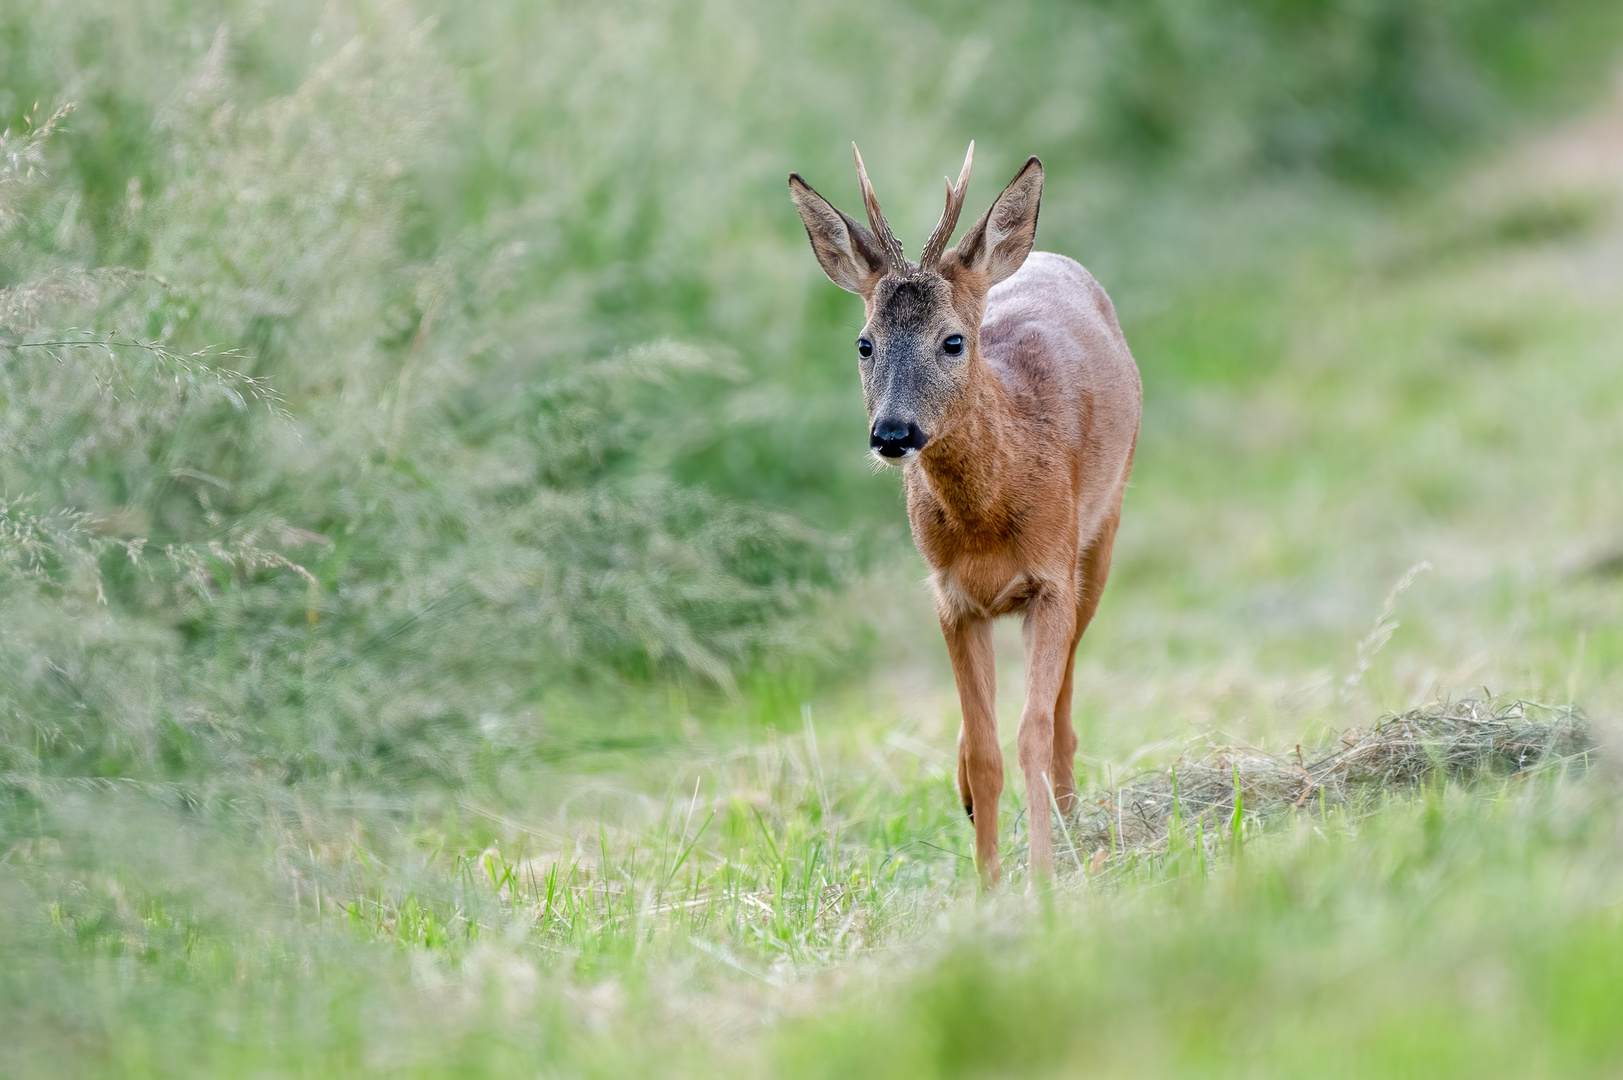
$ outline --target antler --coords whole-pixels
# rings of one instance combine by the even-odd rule
[[[942,216],[923,249],[920,260],[920,267],[932,268],[938,263],[955,228],[963,206],[971,170],[975,143],[971,140],[956,186],[948,179],[946,205]]]
[[[878,200],[867,174],[859,151],[853,141],[852,145],[862,193],[870,225],[884,250],[891,273],[905,273],[908,269],[908,263],[902,247],[882,214]]]

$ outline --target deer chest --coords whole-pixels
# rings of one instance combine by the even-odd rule
[[[995,618],[1020,612],[1040,589],[1040,579],[1011,564],[1000,564],[999,560],[963,559],[949,566],[936,568],[931,575],[931,584],[943,609],[984,618]]]

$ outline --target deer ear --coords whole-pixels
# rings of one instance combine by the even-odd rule
[[[806,184],[798,174],[791,174],[789,181],[790,193],[803,222],[816,257],[828,277],[841,288],[867,298],[884,272],[885,261],[882,249],[874,234],[841,212]]]
[[[1043,168],[1037,157],[1031,157],[990,208],[943,259],[946,268],[956,267],[987,278],[987,288],[1016,273],[1033,248],[1043,184]]]

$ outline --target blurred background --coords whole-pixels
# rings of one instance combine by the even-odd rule
[[[1048,169],[1038,246],[1081,260],[1112,294],[1145,380],[1145,418],[1111,584],[1080,658],[1076,712],[1086,773],[1097,781],[1211,736],[1287,747],[1431,698],[1481,690],[1615,712],[1623,700],[1623,97],[1623,6],[1599,0],[1193,0],[972,3],[195,3],[182,0],[9,0],[0,11],[0,666],[0,842],[28,911],[82,909],[77,940],[103,959],[185,911],[281,911],[315,879],[388,906],[530,821],[565,836],[629,820],[714,762],[822,724],[826,744],[915,746],[929,829],[945,829],[957,703],[894,474],[871,472],[852,348],[861,304],[823,279],[786,194],[794,170],[849,212],[858,207],[850,141],[856,140],[902,242],[915,251],[940,213],[940,180],[976,139],[975,215],[1031,153]],[[18,929],[10,995],[102,1055],[126,1003],[104,978]],[[1000,639],[1005,721],[1019,713],[1018,629]],[[82,984],[111,994],[87,1021]],[[931,879],[963,884],[950,852]],[[229,916],[220,941],[255,937]]]

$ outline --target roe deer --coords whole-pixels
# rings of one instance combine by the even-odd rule
[[[984,888],[999,880],[998,806],[1005,775],[996,727],[991,619],[1023,613],[1027,694],[1016,739],[1029,812],[1029,865],[1034,879],[1053,873],[1050,804],[1069,812],[1076,803],[1073,763],[1077,742],[1070,714],[1075,649],[1095,612],[1106,580],[1139,426],[1142,384],[1106,291],[1078,263],[1062,255],[1032,252],[1043,182],[1042,165],[1032,156],[973,228],[947,249],[964,201],[974,150],[972,142],[956,186],[949,180],[945,211],[916,263],[908,260],[884,217],[855,144],[856,168],[871,230],[840,212],[793,173],[789,188],[822,269],[835,284],[864,298],[866,321],[856,344],[873,454],[882,462],[902,465],[912,535],[927,564],[962,706],[957,783],[975,832],[975,862]]]

